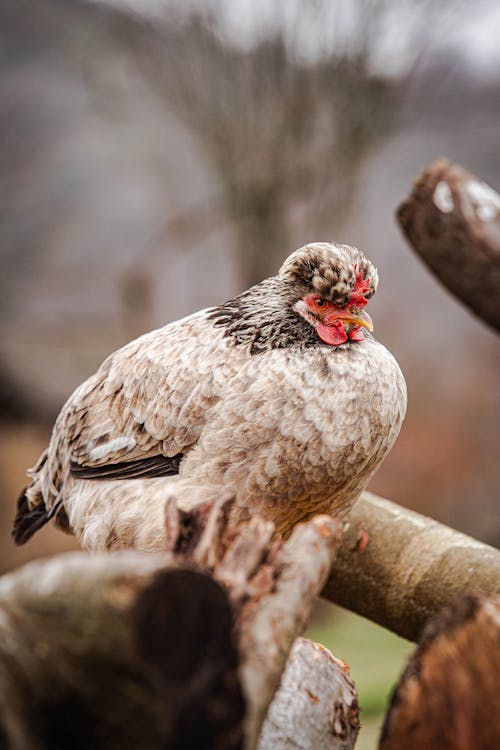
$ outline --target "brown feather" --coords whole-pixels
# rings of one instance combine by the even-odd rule
[[[49,516],[44,505],[35,506],[32,510],[29,506],[26,495],[26,489],[25,487],[18,499],[17,506],[17,510],[12,531],[13,538],[16,545],[21,545],[25,543],[41,528],[49,521]]]
[[[184,454],[180,453],[175,456],[171,457],[160,456],[160,455],[128,462],[123,462],[94,466],[83,466],[74,461],[71,462],[71,467],[70,472],[72,476],[81,479],[99,480],[112,479],[153,478],[178,474],[180,462]]]

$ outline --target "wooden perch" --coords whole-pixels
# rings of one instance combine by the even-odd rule
[[[488,595],[500,594],[500,551],[430,519],[365,491],[349,515],[335,563],[322,594],[326,598],[372,620],[410,640],[417,641],[427,621],[466,590],[476,590]]]
[[[359,729],[359,707],[357,694],[346,664],[334,658],[325,647],[299,637],[293,645],[279,688],[271,704],[259,741],[258,750],[287,750],[292,747],[298,750],[349,750],[354,747]]]
[[[296,528],[287,543],[279,542],[270,523],[256,517],[238,529],[228,527],[232,499],[200,506],[190,514],[177,509],[173,500],[167,502],[167,535],[170,545],[165,555],[140,554],[132,551],[90,556],[79,552],[31,564],[0,580],[0,746],[15,750],[54,750],[85,747],[164,750],[168,748],[228,750],[255,747],[262,723],[279,682],[291,645],[307,620],[312,602],[324,583],[338,545],[337,523],[324,515]]]
[[[441,158],[431,164],[416,181],[411,194],[400,206],[397,212],[397,218],[406,236],[417,253],[446,287],[480,317],[496,329],[500,329],[500,195],[480,179],[459,166]]]
[[[441,613],[426,628],[419,646],[409,662],[394,693],[382,734],[380,750],[470,750],[492,750],[500,747],[500,597],[490,599],[474,593],[461,598]]]

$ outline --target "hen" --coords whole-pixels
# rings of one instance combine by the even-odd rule
[[[110,356],[68,399],[55,424],[49,446],[30,473],[32,481],[20,497],[13,535],[19,545],[52,518],[58,526],[77,535],[85,549],[135,548],[160,551],[165,546],[164,507],[167,496],[174,495],[183,509],[230,491],[235,497],[235,522],[257,513],[274,521],[279,532],[286,535],[296,523],[320,512],[345,516],[394,443],[406,410],[406,384],[394,357],[372,337],[373,323],[364,308],[377,287],[378,272],[361,251],[346,245],[314,243],[295,251],[285,261],[277,274],[220,306],[204,310],[139,337]]]

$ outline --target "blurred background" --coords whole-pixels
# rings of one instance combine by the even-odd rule
[[[332,240],[361,246],[380,269],[381,285],[370,307],[378,338],[398,357],[410,389],[408,415],[397,444],[370,489],[497,546],[500,541],[499,487],[500,399],[498,338],[440,287],[406,245],[393,214],[419,172],[439,155],[449,157],[500,189],[500,8],[494,0],[442,0],[237,0],[217,1],[120,0],[101,2],[66,0],[1,0],[0,13],[0,568],[2,572],[34,557],[76,547],[71,538],[46,528],[26,547],[15,550],[9,536],[15,501],[25,482],[25,472],[46,445],[54,417],[73,388],[94,371],[106,355],[140,333],[227,298],[275,271],[290,251],[309,241]],[[366,724],[375,728],[387,694],[409,645],[360,620],[322,606],[311,631],[351,664],[360,690]],[[368,731],[359,747],[374,747]]]

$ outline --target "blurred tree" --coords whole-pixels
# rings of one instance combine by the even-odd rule
[[[202,234],[228,220],[233,231],[242,287],[275,272],[285,252],[317,235],[318,227],[327,227],[333,238],[340,238],[340,228],[352,205],[363,164],[394,122],[420,61],[433,45],[445,18],[448,31],[466,0],[335,0],[290,0],[286,3],[275,0],[260,6],[226,0],[143,2],[136,0],[103,0],[96,2],[49,0],[41,6],[30,0],[5,0],[1,14],[3,28],[21,30],[37,50],[41,46],[50,57],[54,47],[65,50],[72,65],[81,66],[93,98],[100,97],[101,108],[111,108],[120,99],[118,71],[126,58],[128,79],[135,61],[146,72],[152,92],[198,141],[201,155],[216,176],[219,193],[167,222],[168,239],[187,225],[188,244],[198,244]],[[1,46],[12,55],[12,49],[0,33]],[[50,50],[42,44],[51,39]]]
[[[147,61],[169,104],[197,138],[220,183],[222,209],[232,223],[237,240],[237,252],[243,287],[275,272],[284,253],[294,245],[315,236],[313,226],[331,226],[336,236],[353,200],[362,164],[393,122],[418,63],[433,38],[434,19],[460,7],[456,0],[438,4],[422,0],[352,0],[348,3],[317,0],[313,2],[272,3],[265,18],[255,12],[245,39],[240,33],[245,23],[243,3],[238,16],[233,3],[212,2],[204,12],[191,10],[187,15],[168,15],[156,24],[159,53],[152,55],[149,38]]]

